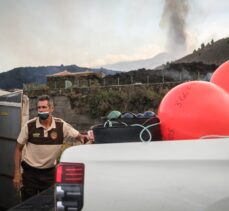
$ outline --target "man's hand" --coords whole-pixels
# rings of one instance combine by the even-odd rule
[[[89,138],[89,143],[92,143],[90,144],[94,143],[94,137],[93,130],[91,129],[89,130],[88,130],[87,134]]]
[[[80,133],[79,134],[77,137],[77,141],[78,140],[83,144],[87,143],[89,140],[89,139],[88,135],[84,135]]]
[[[13,184],[15,189],[18,191],[19,191],[22,185],[22,180],[21,173],[19,172],[17,173],[15,173],[13,180]]]
[[[91,144],[94,142],[94,138],[93,140],[92,135],[91,137],[89,133],[87,134],[83,134],[79,133],[79,136],[78,134],[77,139],[83,144]]]

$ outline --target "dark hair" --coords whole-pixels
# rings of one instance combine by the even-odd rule
[[[39,101],[43,101],[47,100],[48,102],[49,107],[53,107],[54,106],[53,101],[49,96],[50,95],[42,95],[38,97],[37,102],[38,104]]]

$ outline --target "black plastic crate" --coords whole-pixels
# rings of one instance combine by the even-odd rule
[[[161,134],[159,122],[160,122],[158,118],[156,117],[146,119],[148,118],[143,118],[121,119],[117,119],[113,121],[110,122],[112,125],[109,126],[109,121],[108,122],[98,125],[93,128],[94,137],[95,139],[95,143],[119,143],[130,142],[151,141],[156,141],[161,140]],[[144,131],[144,126],[148,128],[148,133],[145,129]],[[141,139],[140,137],[141,131],[142,132]],[[151,134],[151,139],[150,137]]]

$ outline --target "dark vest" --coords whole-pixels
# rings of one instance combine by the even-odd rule
[[[42,127],[38,128],[36,128],[36,121],[29,122],[28,125],[28,132],[29,136],[28,138],[28,142],[39,145],[59,145],[63,144],[64,135],[63,134],[63,122],[58,121],[54,120],[56,124],[56,128],[54,128],[49,131],[48,132],[48,137],[44,137],[44,130]]]

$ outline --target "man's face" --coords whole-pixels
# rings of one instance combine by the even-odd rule
[[[48,105],[48,101],[46,100],[42,100],[44,101],[38,101],[37,108],[39,113],[40,112],[47,112],[52,113],[53,112],[53,108],[52,108]]]

